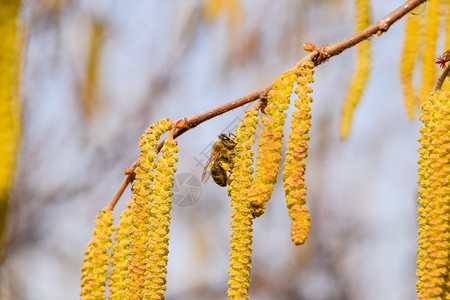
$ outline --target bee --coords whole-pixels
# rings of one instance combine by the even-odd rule
[[[219,141],[215,142],[213,146],[211,151],[211,155],[207,162],[202,175],[202,181],[204,184],[208,180],[210,175],[218,186],[226,186],[228,177],[227,171],[231,171],[233,167],[233,163],[235,154],[234,149],[237,143],[235,138],[233,138],[226,134],[220,134],[218,137]]]

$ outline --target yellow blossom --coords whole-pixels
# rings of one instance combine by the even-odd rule
[[[23,41],[21,26],[19,26],[18,18],[21,0],[11,0],[1,4],[0,13],[0,115],[0,125],[1,129],[0,134],[0,261],[2,258],[2,243],[5,230],[8,208],[9,190],[13,181],[16,157],[18,151],[20,136],[20,115],[19,80],[21,53]]]
[[[400,71],[400,77],[403,88],[403,92],[405,100],[405,105],[408,117],[413,120],[416,107],[418,100],[413,82],[413,73],[415,64],[418,57],[419,39],[423,17],[423,14],[419,14],[418,11],[423,9],[423,7],[418,7],[406,16],[405,28],[403,45],[403,49],[401,55],[399,71]]]
[[[309,137],[308,133],[311,125],[310,104],[314,99],[306,94],[312,93],[312,88],[306,85],[313,82],[314,66],[313,62],[308,62],[300,68],[297,82],[299,86],[294,91],[298,95],[298,99],[293,103],[298,110],[293,112],[293,118],[290,126],[292,131],[289,134],[288,147],[286,161],[284,164],[283,179],[287,205],[292,222],[291,238],[296,245],[303,244],[307,237],[310,225],[310,217],[306,205],[306,186],[304,182],[304,178]]]
[[[356,45],[357,49],[356,65],[354,73],[348,88],[347,94],[341,112],[341,117],[340,134],[341,138],[345,138],[349,136],[354,111],[360,99],[369,77],[371,56],[370,53],[370,40],[365,40]],[[356,22],[356,31],[360,31],[369,26],[370,22],[370,0],[355,0]]]
[[[420,118],[424,125],[420,129],[421,136],[418,141],[423,145],[419,149],[419,190],[420,196],[418,200],[419,206],[418,211],[419,235],[418,242],[419,246],[417,263],[418,269],[417,294],[419,299],[450,299],[450,293],[449,279],[450,275],[450,146],[450,92],[433,92],[422,105],[422,114]]]
[[[178,149],[176,140],[169,137],[165,142],[161,150],[162,156],[158,158],[157,163],[151,196],[151,200],[149,225],[149,234],[147,254],[149,255],[149,261],[145,268],[144,277],[146,280],[146,286],[144,292],[145,297],[151,299],[164,299],[164,293],[166,289],[166,277],[167,271],[166,267],[168,259],[169,233],[169,228],[171,217],[170,212],[172,205],[171,197],[173,193],[170,189],[173,187],[174,177],[176,170],[175,164],[178,160],[176,154]]]
[[[287,114],[283,112],[288,108],[295,81],[297,76],[292,69],[283,73],[280,77],[275,79],[273,86],[269,94],[267,106],[264,111],[270,118],[265,117],[263,120],[264,128],[261,133],[261,138],[259,142],[256,166],[255,177],[253,184],[249,191],[249,198],[255,210],[255,216],[259,216],[264,212],[265,202],[269,200],[274,186],[277,180],[277,175],[279,170],[281,157],[281,150],[283,143],[283,128]]]
[[[436,66],[435,62],[436,56],[436,47],[438,35],[439,25],[439,20],[440,10],[443,6],[440,0],[429,0],[426,7],[427,11],[426,16],[426,22],[424,30],[425,40],[423,44],[424,46],[422,64],[420,99],[423,101],[427,98],[427,96],[432,90],[436,80]]]
[[[147,271],[147,267],[151,260],[150,229],[149,225],[152,221],[151,210],[154,199],[152,197],[155,189],[160,189],[159,183],[155,180],[159,163],[155,161],[158,152],[156,148],[161,135],[171,129],[173,125],[172,121],[168,119],[165,119],[153,124],[146,130],[146,134],[141,137],[140,145],[141,149],[137,167],[135,171],[136,176],[133,185],[132,202],[133,200],[131,219],[131,225],[129,229],[130,240],[129,249],[130,256],[128,262],[128,280],[127,289],[128,296],[132,299],[139,299],[145,296],[149,289],[149,285],[148,280],[145,275]]]
[[[119,300],[126,299],[126,294],[127,284],[129,284],[128,277],[128,266],[130,238],[129,228],[132,223],[132,216],[135,204],[133,200],[129,200],[127,203],[127,208],[120,216],[120,221],[115,229],[116,233],[114,237],[115,242],[112,246],[113,251],[112,251],[110,264],[111,264],[109,287],[110,293],[108,297],[111,300]]]
[[[92,240],[88,244],[83,262],[81,280],[81,299],[106,299],[104,294],[106,290],[106,281],[108,277],[108,262],[110,255],[108,252],[111,247],[111,237],[113,229],[113,215],[112,210],[108,208],[104,208],[99,213],[95,222],[96,230],[94,231]]]
[[[229,273],[230,277],[228,283],[228,295],[230,299],[248,299],[248,293],[250,277],[252,246],[252,227],[254,215],[253,209],[248,200],[247,195],[248,191],[252,183],[253,167],[253,157],[254,153],[252,147],[255,141],[254,137],[258,120],[258,109],[254,106],[247,110],[243,119],[235,131],[236,140],[237,144],[235,150],[239,154],[234,159],[234,167],[229,179],[228,191],[231,198],[231,204],[232,210],[231,214],[232,220],[230,224],[232,229],[231,236],[230,266]]]

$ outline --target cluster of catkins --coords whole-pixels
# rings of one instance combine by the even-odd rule
[[[135,174],[132,197],[127,204],[127,209],[121,214],[119,224],[114,227],[112,221],[113,217],[111,207],[106,207],[98,215],[93,239],[88,245],[82,267],[81,299],[105,299],[106,284],[108,277],[109,299],[163,299],[166,286],[166,280],[168,252],[171,200],[173,183],[178,150],[177,143],[169,133],[161,150],[161,156],[158,156],[157,143],[162,134],[173,129],[173,122],[168,119],[164,119],[151,126],[141,138],[140,144],[141,150]],[[108,263],[112,267],[108,273]],[[114,232],[114,244],[111,238]]]
[[[239,126],[235,131],[237,145],[235,151],[240,154],[235,157],[233,172],[230,176],[228,189],[232,206],[230,267],[229,272],[230,276],[228,294],[231,299],[248,299],[250,275],[252,246],[252,229],[253,219],[263,214],[265,207],[265,203],[269,200],[277,179],[281,158],[281,149],[283,144],[284,126],[286,115],[285,111],[289,106],[291,95],[293,91],[299,96],[294,103],[297,110],[293,112],[293,116],[284,166],[283,178],[287,205],[292,221],[292,239],[296,245],[301,244],[306,240],[310,224],[310,217],[305,205],[306,189],[304,178],[309,137],[308,133],[311,125],[310,104],[313,99],[308,94],[312,92],[312,88],[307,85],[313,82],[314,64],[310,61],[303,64],[299,69],[287,71],[274,81],[264,112],[267,116],[262,119],[264,127],[261,132],[256,160],[256,169],[253,173],[254,153],[252,149],[258,118],[259,103],[248,110]],[[294,89],[295,84],[299,85]]]
[[[266,101],[259,102],[246,111],[244,118],[235,131],[236,141],[234,166],[228,181],[228,193],[231,199],[231,245],[228,296],[233,299],[248,299],[252,245],[252,231],[253,219],[264,212],[265,204],[269,199],[279,171],[285,119],[292,91],[299,95],[294,104],[297,109],[294,113],[288,143],[287,157],[284,166],[283,178],[287,204],[292,221],[292,239],[295,244],[303,244],[307,236],[311,218],[305,205],[306,187],[304,183],[310,124],[310,108],[312,88],[307,85],[313,82],[314,64],[309,61],[294,69],[286,72],[276,79]],[[98,216],[92,241],[88,244],[82,269],[81,299],[105,299],[106,283],[110,289],[109,299],[163,299],[166,286],[166,279],[172,187],[178,150],[177,145],[171,134],[165,140],[159,157],[157,144],[162,134],[175,128],[172,121],[165,119],[152,125],[141,138],[140,145],[141,149],[133,183],[132,198],[128,201],[126,210],[121,214],[119,224],[114,227],[112,209],[108,207],[102,209]],[[254,146],[259,110],[263,110],[265,115],[259,145],[255,172],[252,146]]]

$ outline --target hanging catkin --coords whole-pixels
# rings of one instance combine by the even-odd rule
[[[313,82],[314,66],[313,62],[307,62],[298,71],[299,76],[297,80],[298,86],[295,91],[299,98],[293,103],[298,110],[293,112],[293,118],[291,124],[291,132],[289,133],[288,148],[284,165],[283,178],[287,205],[292,222],[291,239],[296,245],[303,244],[307,238],[311,219],[306,206],[306,193],[305,176],[306,164],[305,160],[307,155],[309,135],[308,135],[311,124],[310,104],[314,99],[307,94],[312,93],[312,88],[306,85]]]
[[[230,276],[228,283],[228,295],[230,299],[248,299],[248,293],[250,278],[250,271],[251,265],[253,220],[254,216],[252,207],[248,200],[247,195],[248,191],[252,184],[253,166],[253,158],[254,154],[252,147],[255,141],[254,137],[258,120],[258,112],[257,108],[253,106],[246,112],[242,121],[235,131],[236,140],[237,144],[235,150],[237,154],[234,159],[234,166],[232,174],[230,175],[228,191],[231,198],[231,204],[232,210],[231,214],[232,220],[230,224],[232,230],[231,235],[230,268],[228,272]]]
[[[450,184],[450,92],[434,92],[428,96],[422,107],[422,114],[420,118],[424,125],[420,129],[421,136],[419,140],[421,146],[418,151],[420,155],[419,162],[419,195],[418,202],[420,206],[418,210],[419,215],[418,219],[419,227],[417,270],[417,294],[419,299],[449,299],[450,293]]]
[[[348,88],[347,95],[344,101],[341,111],[341,115],[340,134],[341,138],[346,138],[350,133],[353,115],[355,109],[358,104],[369,77],[371,56],[370,51],[370,40],[366,40],[361,42],[356,46],[357,50],[356,65],[351,81]],[[355,0],[356,24],[356,31],[360,31],[366,28],[370,23],[370,0]]]

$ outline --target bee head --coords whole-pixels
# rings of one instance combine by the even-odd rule
[[[227,148],[231,150],[232,149],[236,146],[236,143],[235,138],[231,138],[229,135],[225,134],[220,134],[219,137],[220,141],[222,141],[223,145]]]
[[[218,137],[221,141],[226,142],[230,141],[230,137],[226,134],[220,134]]]

